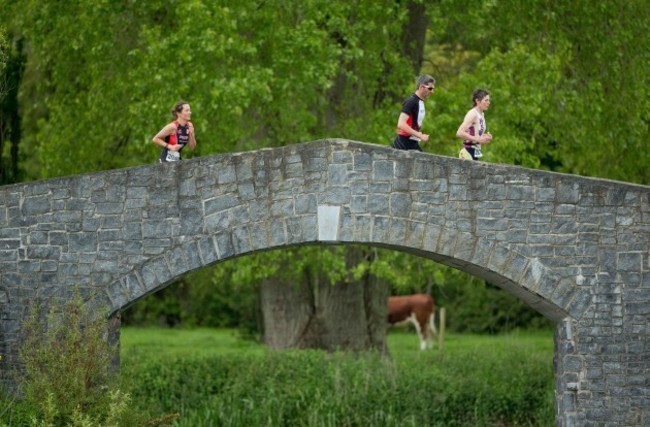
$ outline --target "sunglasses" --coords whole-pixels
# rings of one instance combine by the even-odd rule
[[[436,88],[433,86],[424,86],[424,88],[431,92],[432,91]]]

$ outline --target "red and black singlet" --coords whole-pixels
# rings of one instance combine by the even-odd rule
[[[170,145],[174,145],[179,144],[182,146],[178,153],[180,154],[185,145],[189,143],[190,134],[189,130],[190,126],[190,122],[188,122],[184,125],[181,125],[178,120],[173,122],[175,126],[175,131],[171,134],[165,138],[165,142]],[[166,148],[163,148],[159,158],[160,162],[166,162],[168,151]]]
[[[407,124],[416,131],[420,131],[425,115],[425,110],[424,101],[414,93],[413,93],[404,101],[401,112],[408,115]],[[398,130],[398,134],[418,142],[420,139],[400,129]]]

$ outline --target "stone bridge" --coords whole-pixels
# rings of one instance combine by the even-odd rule
[[[650,188],[631,184],[389,149],[384,146],[334,139],[243,153],[212,156],[170,164],[145,166],[0,187],[0,355],[4,378],[16,362],[21,322],[30,301],[70,296],[76,286],[84,298],[98,292],[97,304],[104,304],[114,314],[192,270],[256,251],[306,244],[359,243],[390,248],[428,258],[480,277],[519,297],[555,323],[555,405],[557,426],[650,426]]]

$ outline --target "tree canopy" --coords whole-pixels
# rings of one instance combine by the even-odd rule
[[[647,2],[530,1],[493,0],[472,5],[455,0],[416,0],[367,2],[308,0],[298,4],[284,0],[234,1],[81,1],[63,4],[53,0],[0,1],[2,24],[10,40],[26,40],[27,69],[20,83],[20,110],[23,120],[20,149],[24,180],[28,180],[149,163],[156,158],[150,137],[172,118],[166,114],[179,98],[192,102],[201,155],[297,143],[332,135],[388,145],[393,136],[399,104],[413,88],[413,63],[423,59],[422,70],[438,78],[438,92],[429,100],[426,130],[434,136],[427,150],[453,156],[459,147],[454,133],[470,103],[471,91],[478,86],[490,89],[494,104],[486,117],[496,141],[486,150],[487,160],[649,184],[647,140],[650,126],[647,74],[650,65]],[[426,49],[417,56],[417,27],[426,32]]]

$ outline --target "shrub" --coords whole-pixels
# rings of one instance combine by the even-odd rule
[[[108,323],[106,313],[91,311],[92,301],[86,306],[76,291],[72,299],[59,305],[54,304],[47,314],[40,305],[33,305],[27,318],[23,324],[23,334],[24,342],[20,350],[20,358],[25,370],[19,381],[19,393],[23,398],[19,402],[12,402],[0,415],[0,425],[43,427],[91,427],[95,426],[110,427],[133,425],[142,416],[130,409],[130,395],[115,387],[118,379],[111,370],[111,363],[118,346],[109,344],[107,339]]]
[[[33,306],[31,313],[23,325],[23,336],[25,340],[20,353],[20,357],[25,366],[25,374],[22,384],[27,402],[35,403],[42,415],[48,414],[52,421],[69,420],[76,410],[81,414],[107,414],[110,401],[106,399],[110,377],[109,367],[116,350],[105,338],[107,331],[106,317],[100,313],[95,319],[84,306],[79,294],[75,293],[74,298],[59,307],[53,306],[45,320],[40,306]],[[55,413],[51,415],[48,401],[56,408]]]

